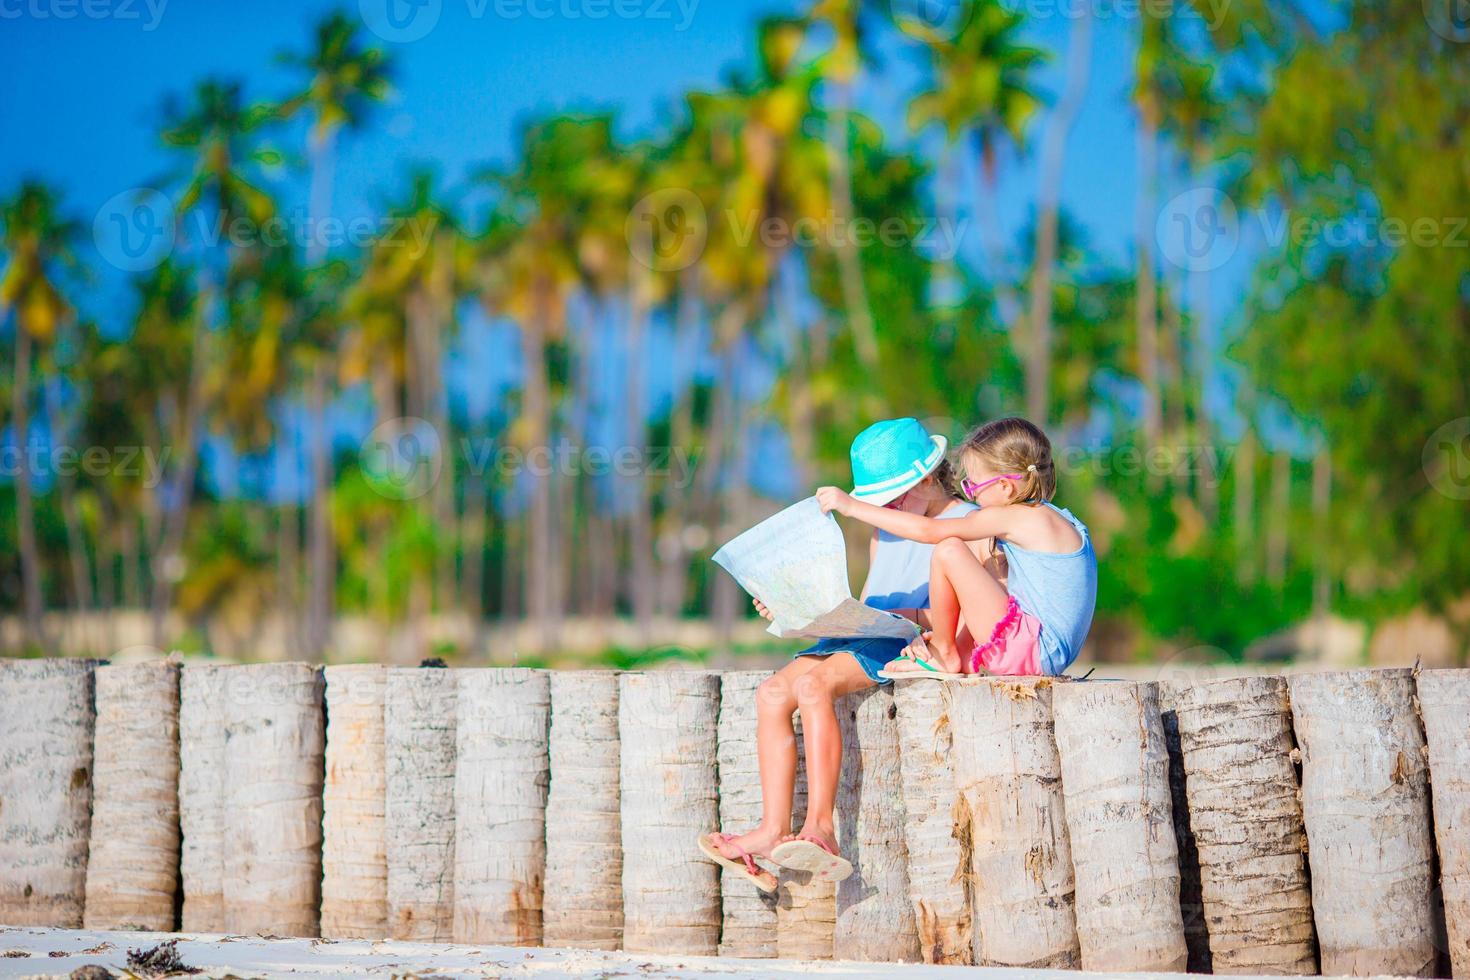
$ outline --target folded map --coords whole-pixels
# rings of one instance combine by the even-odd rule
[[[712,559],[728,571],[750,595],[760,600],[775,617],[768,631],[783,638],[841,639],[883,637],[910,640],[919,635],[919,629],[910,620],[866,605],[852,597],[848,579],[846,549],[841,531],[833,517],[823,514],[814,496],[790,506],[731,540],[717,551]]]

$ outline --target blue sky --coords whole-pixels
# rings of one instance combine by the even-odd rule
[[[9,193],[21,178],[37,174],[63,190],[66,202],[87,223],[108,198],[137,187],[156,185],[177,166],[157,138],[165,95],[185,92],[207,75],[242,79],[252,99],[280,98],[296,83],[273,59],[282,49],[305,49],[313,23],[339,6],[383,33],[396,65],[395,96],[366,131],[343,137],[333,213],[345,220],[378,213],[383,203],[400,195],[406,169],[428,162],[452,188],[484,163],[507,163],[522,119],[553,110],[614,109],[628,138],[651,133],[674,117],[684,90],[717,86],[726,70],[750,59],[755,20],[762,14],[792,12],[796,4],[724,0],[424,0],[405,32],[384,20],[385,4],[411,0],[253,0],[249,4],[207,0],[0,0],[0,56],[10,83],[0,88],[0,123],[9,140],[0,160],[0,193]],[[1112,262],[1128,263],[1134,222],[1134,128],[1128,104],[1136,20],[1117,16],[1115,5],[1102,4],[1095,31],[1091,85],[1071,141],[1063,183],[1063,204],[1085,227],[1093,247]],[[916,80],[913,52],[891,36],[878,49],[880,64],[858,80],[859,108],[880,120],[893,143],[911,142],[902,117]],[[1014,241],[1034,205],[1037,180],[1035,155],[1005,160],[998,211],[1006,242]],[[480,365],[514,369],[513,345],[489,323],[470,323],[458,371],[462,391],[482,388]],[[80,304],[84,314],[121,329],[132,312],[121,274],[109,270],[92,247],[81,256],[104,274]],[[1033,19],[1033,42],[1056,53],[1038,83],[1050,93],[1058,90],[1069,24],[1061,15]],[[1249,271],[1247,240],[1239,256],[1215,276],[1216,310],[1227,310]],[[275,189],[288,208],[305,206],[305,179],[299,173],[281,172]],[[965,153],[961,181],[967,195],[976,183],[972,163]],[[979,233],[971,223],[966,254],[980,263]],[[343,438],[360,429],[363,420],[343,411]],[[1187,186],[1164,187],[1161,202]],[[228,460],[216,462],[227,484]]]

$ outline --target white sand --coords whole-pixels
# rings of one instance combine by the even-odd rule
[[[686,978],[722,976],[740,978],[820,977],[849,979],[983,977],[996,980],[1080,980],[1089,977],[1140,977],[1161,975],[1111,974],[940,966],[729,959],[446,944],[320,940],[124,932],[100,932],[0,926],[0,977],[63,977],[82,965],[97,964],[120,972],[128,949],[145,948],[170,938],[179,938],[178,951],[184,963],[205,970],[196,976],[218,978],[232,973],[241,977],[282,976],[385,977],[411,975],[421,978],[484,977],[548,980],[559,978],[640,978]]]

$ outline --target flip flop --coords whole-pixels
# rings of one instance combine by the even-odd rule
[[[917,664],[922,670],[891,670],[886,666],[878,672],[879,677],[890,680],[912,679],[945,680],[962,679],[967,674],[944,671],[914,654],[905,652],[898,659]],[[927,653],[927,646],[921,637],[915,641]]]
[[[921,659],[915,657],[903,659],[916,664],[923,669],[893,670],[886,667],[879,671],[879,676],[885,679],[894,680],[916,679],[937,680],[957,680],[973,675],[943,671]]]
[[[698,846],[705,856],[722,867],[744,877],[760,890],[767,893],[776,893],[778,886],[775,876],[761,868],[756,863],[752,855],[734,843],[730,835],[718,832],[712,832],[698,838]],[[711,836],[719,838],[720,842],[735,848],[740,854],[740,860],[730,859],[710,843]]]
[[[800,835],[795,838],[777,845],[771,852],[771,860],[789,870],[809,872],[814,879],[838,882],[852,875],[852,864],[835,851],[826,841],[814,835]]]

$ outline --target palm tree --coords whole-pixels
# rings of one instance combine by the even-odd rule
[[[317,23],[313,45],[306,54],[285,53],[279,60],[307,75],[305,87],[279,107],[285,118],[304,112],[310,115],[309,153],[311,165],[309,211],[311,232],[307,247],[307,267],[319,266],[326,254],[326,240],[318,223],[330,212],[337,142],[341,129],[360,127],[373,107],[389,95],[389,60],[381,48],[363,46],[360,21],[339,10]],[[331,458],[325,415],[329,398],[334,352],[330,345],[318,351],[309,370],[308,400],[313,430],[310,447],[309,597],[306,630],[308,651],[319,657],[330,641],[336,566],[330,523]]]
[[[23,451],[28,443],[30,424],[31,381],[34,347],[51,343],[61,324],[74,314],[55,281],[59,265],[70,260],[70,246],[80,227],[62,214],[57,193],[38,181],[24,181],[13,197],[0,204],[0,244],[8,259],[0,285],[0,325],[14,313],[15,355],[11,422],[16,446]],[[18,542],[22,569],[23,605],[28,639],[33,645],[44,646],[42,571],[36,536],[31,466],[22,464],[15,480]]]
[[[1030,302],[1031,333],[1026,362],[1026,395],[1028,416],[1044,426],[1049,420],[1050,406],[1052,343],[1052,280],[1058,252],[1058,227],[1061,179],[1067,139],[1085,96],[1090,68],[1093,23],[1091,7],[1084,3],[1081,16],[1072,23],[1067,60],[1066,84],[1061,98],[1048,120],[1041,150],[1040,186]]]
[[[1045,53],[1019,41],[1025,18],[997,0],[977,0],[960,29],[953,37],[935,33],[925,39],[931,86],[911,99],[908,110],[909,126],[917,132],[936,124],[942,129],[947,147],[954,147],[968,135],[977,156],[982,185],[977,199],[987,217],[982,223],[982,235],[990,268],[988,278],[997,292],[1002,320],[1009,327],[1017,322],[1021,306],[1004,267],[1004,256],[993,210],[1001,149],[1008,143],[1019,150],[1025,148],[1029,124],[1042,102],[1032,86],[1032,76],[1046,58]]]
[[[1158,293],[1156,263],[1153,249],[1158,171],[1158,136],[1161,112],[1158,76],[1165,40],[1162,22],[1155,16],[1140,17],[1140,38],[1135,61],[1135,83],[1133,97],[1139,118],[1136,142],[1138,155],[1135,242],[1137,261],[1136,329],[1140,379],[1143,391],[1142,432],[1145,449],[1157,444],[1163,431],[1159,376]],[[1156,487],[1159,476],[1151,473],[1149,482]]]
[[[829,93],[826,133],[830,179],[830,196],[841,231],[836,246],[842,292],[849,325],[860,364],[868,371],[877,370],[879,355],[878,340],[863,275],[861,254],[850,233],[855,215],[851,177],[850,120],[853,82],[861,62],[860,0],[817,0],[810,13],[811,18],[828,26],[833,36],[833,44],[820,65]]]
[[[279,163],[277,153],[254,144],[258,130],[274,116],[270,107],[246,104],[239,83],[209,79],[196,86],[191,103],[166,102],[162,142],[189,155],[190,165],[174,208],[186,232],[192,218],[201,229],[212,221],[217,229],[230,229],[237,219],[247,220],[260,229],[276,211],[273,199],[250,179],[249,165]],[[198,424],[205,411],[210,370],[209,349],[221,309],[228,313],[232,283],[229,270],[241,248],[226,239],[221,246],[205,232],[195,241],[186,233],[180,237],[183,248],[201,250],[194,268],[198,306],[187,311],[192,336],[184,347],[189,353],[188,380],[168,415],[178,423],[171,444],[179,447],[177,465],[170,486],[155,496],[167,507],[152,542],[153,584],[151,607],[155,645],[163,646],[164,618],[171,604],[175,582],[182,573],[182,546],[192,499],[201,428]]]
[[[424,418],[438,435],[443,450],[450,439],[448,405],[442,377],[443,354],[455,323],[455,305],[469,287],[473,257],[451,206],[443,201],[432,171],[420,170],[410,173],[405,197],[387,209],[389,229],[369,250],[360,278],[346,291],[346,318],[354,327],[342,351],[341,376],[349,384],[371,377],[379,423],[405,415]],[[431,581],[414,581],[410,597],[411,615],[415,620],[432,607],[435,594],[442,605],[453,602],[455,454],[443,451],[440,477],[423,503],[440,529],[435,548],[436,574]],[[336,331],[325,327],[318,333],[325,339]],[[332,310],[323,306],[321,316],[330,319]]]
[[[1209,169],[1213,161],[1215,135],[1221,124],[1224,108],[1213,91],[1215,71],[1211,64],[1191,59],[1176,43],[1167,47],[1159,85],[1162,104],[1165,108],[1165,130],[1182,148],[1186,175],[1197,187],[1209,180]],[[1194,334],[1190,342],[1195,389],[1194,405],[1195,439],[1202,469],[1197,475],[1197,499],[1207,520],[1214,521],[1219,509],[1217,477],[1210,451],[1214,438],[1207,399],[1211,361],[1210,274],[1206,268],[1189,271],[1190,310]]]

